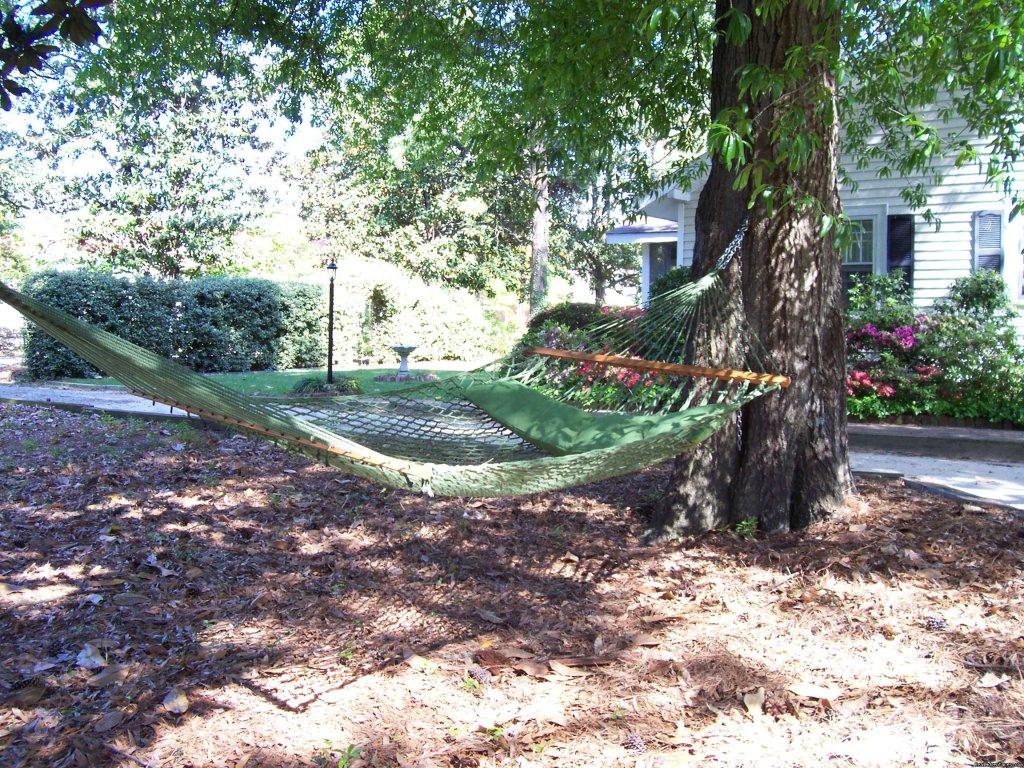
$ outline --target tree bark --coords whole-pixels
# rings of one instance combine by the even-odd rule
[[[831,237],[820,236],[820,214],[813,209],[788,204],[770,214],[760,202],[747,213],[751,189],[733,189],[734,175],[716,158],[698,202],[694,270],[699,275],[709,270],[747,214],[750,224],[741,249],[724,273],[736,313],[742,313],[780,370],[794,377],[790,388],[759,398],[742,410],[734,422],[692,452],[677,458],[668,491],[655,514],[653,533],[661,537],[695,533],[756,517],[762,531],[771,532],[802,527],[833,512],[852,488],[847,453],[845,402],[845,349],[841,305],[840,257]],[[779,73],[793,47],[819,44],[822,28],[837,28],[821,8],[798,0],[789,1],[775,19],[756,17],[751,0],[717,0],[719,19],[730,7],[746,13],[754,25],[747,42],[733,46],[720,37],[714,52],[711,115],[739,104],[736,76],[740,68],[753,63]],[[838,125],[807,102],[805,115],[809,127],[821,141],[809,162],[795,169],[781,163],[764,182],[814,196],[830,214],[838,211]],[[791,84],[780,105],[764,99],[748,100],[749,115],[755,116],[753,157],[772,159],[780,152],[768,136],[776,110],[799,108],[799,101],[837,93],[834,76],[823,63],[804,72],[805,90]]]

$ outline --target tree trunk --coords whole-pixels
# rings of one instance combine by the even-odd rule
[[[833,512],[852,488],[847,455],[845,403],[845,349],[841,305],[840,257],[833,241],[820,235],[820,214],[812,208],[785,205],[770,214],[760,202],[747,212],[751,189],[734,190],[731,172],[716,159],[698,202],[694,270],[698,275],[707,272],[748,213],[750,225],[741,249],[724,274],[738,314],[742,312],[780,370],[794,377],[790,388],[759,398],[743,409],[734,422],[692,452],[677,458],[670,486],[653,520],[655,535],[665,536],[695,533],[755,517],[764,532],[802,527]],[[838,126],[808,100],[830,94],[834,104],[836,82],[825,64],[804,71],[805,88],[791,82],[779,106],[763,98],[748,103],[749,114],[755,117],[753,157],[774,160],[780,151],[768,136],[776,112],[806,101],[806,124],[820,139],[820,146],[807,163],[794,170],[782,162],[763,181],[817,198],[830,214],[839,210],[837,177]],[[806,2],[790,1],[773,20],[754,15],[752,0],[717,0],[719,19],[730,7],[746,13],[754,25],[748,40],[737,47],[719,37],[713,61],[712,114],[739,104],[735,73],[750,64],[781,72],[787,54],[797,46],[815,45],[823,27],[835,28],[834,19]]]
[[[592,285],[595,296],[595,303],[600,306],[604,305],[606,300],[608,281],[608,276],[604,264],[601,262],[600,255],[597,255],[593,261],[592,276]]]
[[[543,305],[547,292],[547,274],[549,227],[549,186],[546,166],[541,160],[535,159],[531,161],[530,174],[534,198],[531,234],[530,267],[530,315],[535,314]]]

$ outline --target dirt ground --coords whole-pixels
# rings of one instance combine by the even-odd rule
[[[669,545],[643,546],[644,519],[667,479],[667,468],[566,492],[499,501],[435,500],[385,490],[247,438],[185,427],[0,404],[0,766],[333,766],[935,766],[1009,762],[1024,754],[1023,519],[1004,509],[967,505],[910,491],[896,482],[864,482],[844,512],[803,532],[766,538],[721,531]]]

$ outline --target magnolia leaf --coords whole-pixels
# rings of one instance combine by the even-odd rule
[[[166,695],[162,701],[162,706],[167,712],[178,715],[184,714],[188,710],[190,703],[186,695],[179,688],[172,688]]]
[[[506,621],[496,614],[487,610],[478,608],[476,612],[481,618],[490,623],[495,624],[504,624]]]
[[[414,669],[428,674],[432,674],[438,670],[437,664],[417,654],[413,653],[406,656],[405,663]]]
[[[765,700],[765,693],[763,687],[759,687],[756,691],[743,694],[743,703],[751,717],[756,718],[763,716],[763,707]]]
[[[88,686],[95,687],[102,687],[123,682],[128,676],[128,669],[122,665],[116,664],[112,664],[97,674],[91,677],[86,681]]]
[[[76,664],[80,667],[91,670],[101,669],[107,665],[107,661],[100,649],[90,643],[86,643],[76,658]]]
[[[114,710],[103,715],[96,723],[93,729],[98,733],[105,733],[120,725],[125,719],[124,715],[121,711]]]
[[[549,660],[548,664],[553,672],[563,675],[581,677],[589,674],[585,669],[581,669],[561,662],[557,660]]]
[[[1006,675],[998,675],[992,671],[986,672],[986,673],[976,685],[980,688],[995,688],[1009,681],[1010,677]]]
[[[787,690],[797,696],[805,698],[817,699],[830,702],[834,701],[842,695],[842,691],[834,687],[823,686],[808,682],[798,682],[787,687]]]
[[[122,607],[133,606],[148,602],[150,600],[146,596],[134,593],[121,593],[116,595],[112,598],[112,602],[117,605]]]
[[[521,659],[511,664],[512,669],[524,673],[533,677],[542,678],[546,677],[550,671],[547,665],[531,659]]]
[[[511,647],[509,648],[500,648],[494,649],[496,652],[509,659],[532,659],[537,655],[530,652],[519,648]]]
[[[43,697],[46,693],[46,688],[41,685],[34,684],[20,689],[15,692],[5,700],[6,704],[12,707],[20,709],[27,709],[35,706]]]

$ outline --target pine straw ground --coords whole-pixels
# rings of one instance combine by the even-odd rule
[[[895,482],[866,482],[843,513],[802,533],[753,539],[722,531],[667,546],[642,547],[643,515],[666,481],[667,469],[567,492],[503,501],[430,500],[377,488],[249,439],[173,425],[146,424],[0,404],[0,764],[7,766],[754,766],[940,766],[1013,759],[1024,752],[1022,519],[998,508],[965,505],[910,491]]]

